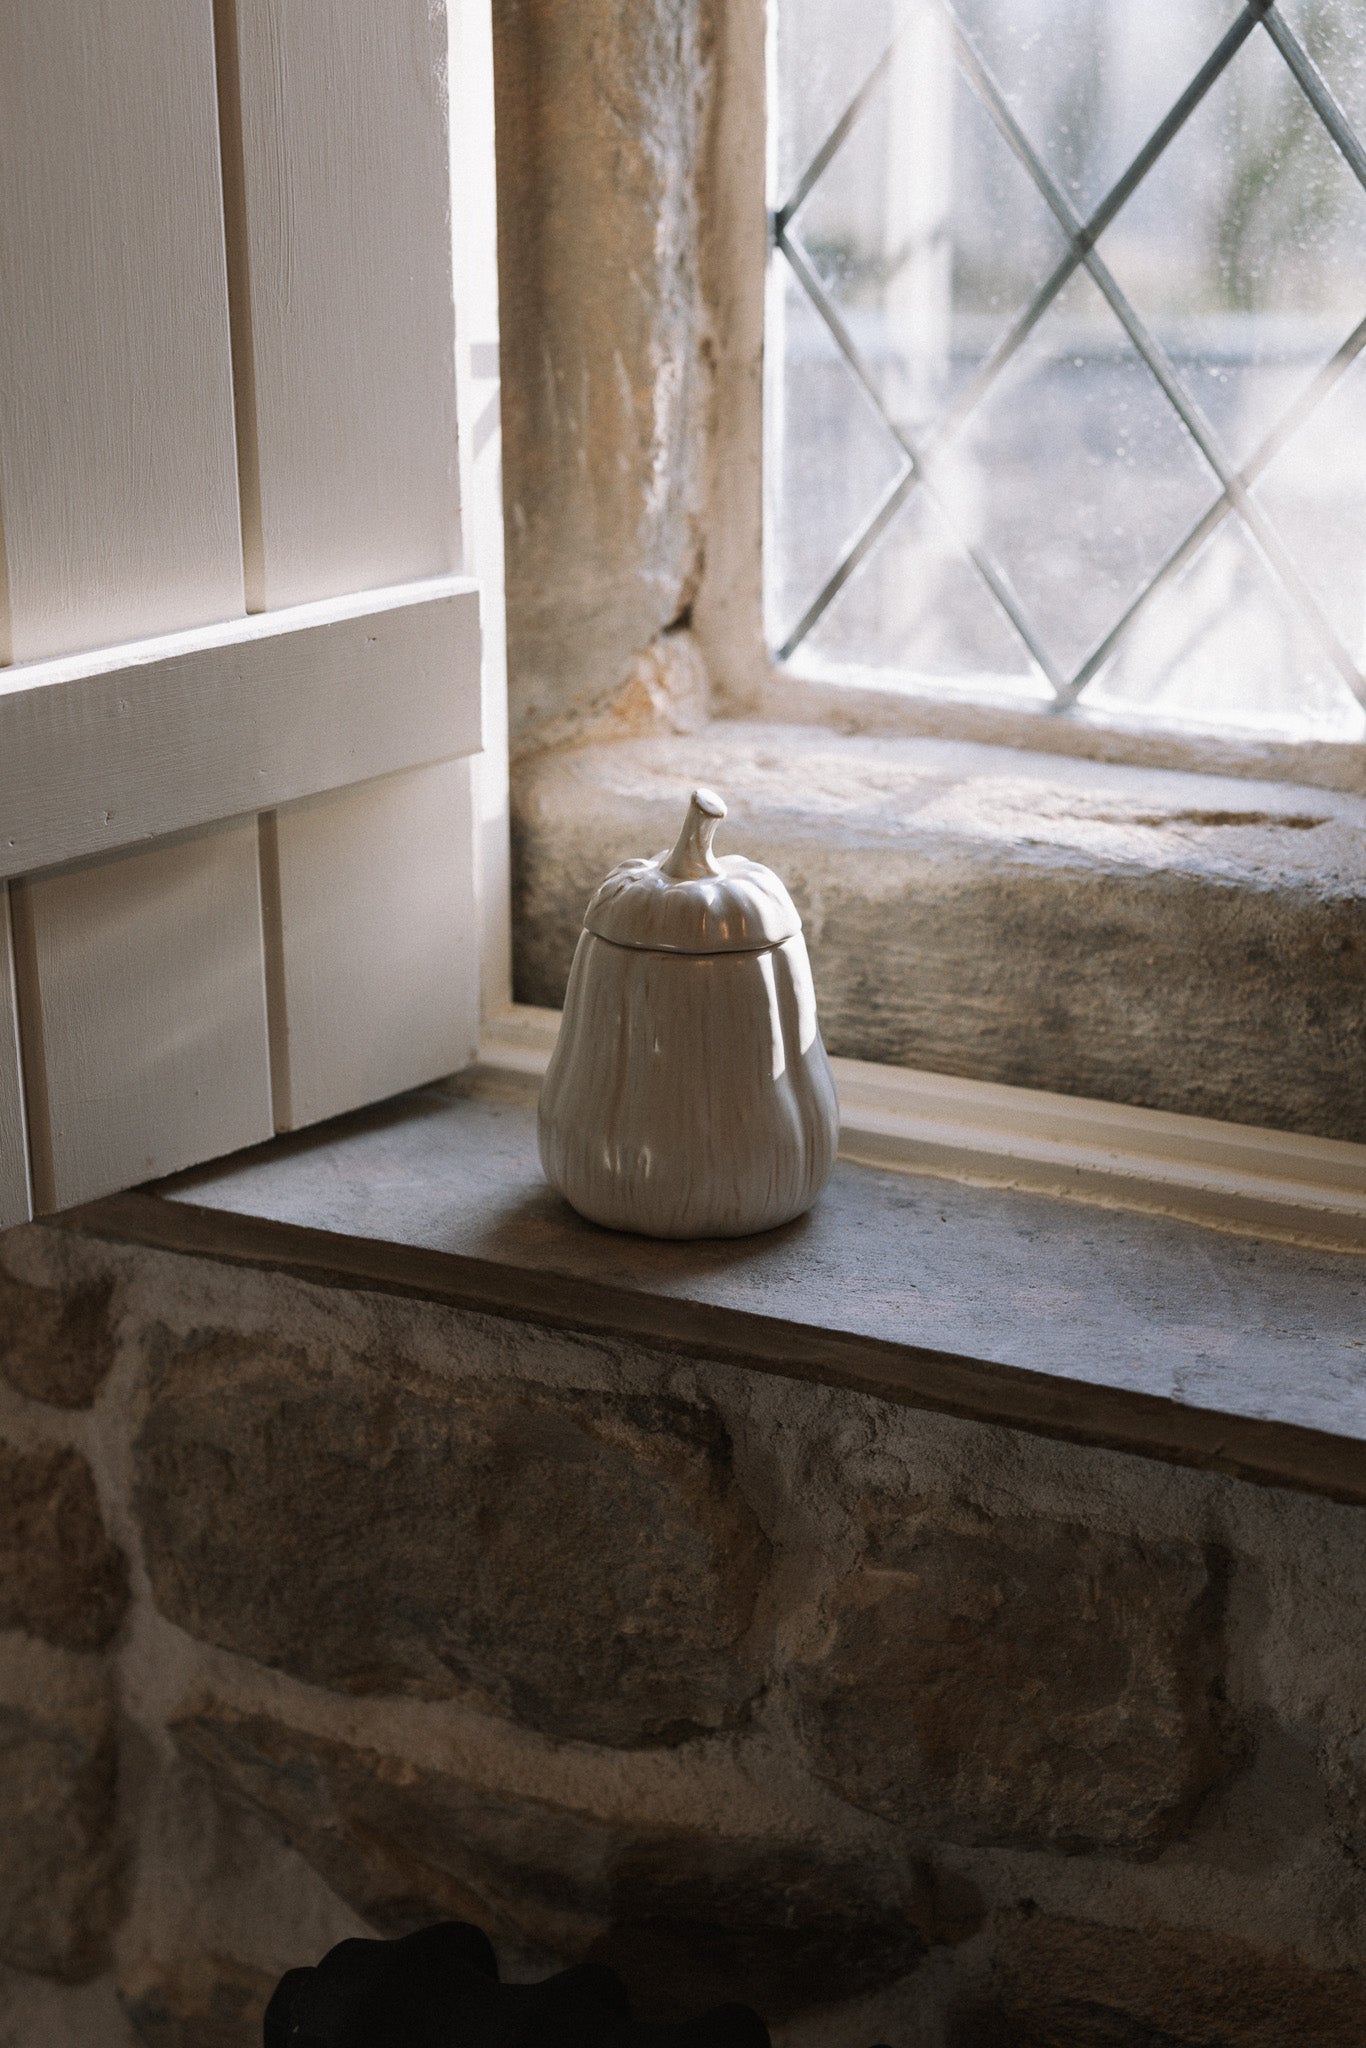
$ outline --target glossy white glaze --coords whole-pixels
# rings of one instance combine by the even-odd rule
[[[610,1227],[666,1238],[741,1236],[786,1222],[810,1207],[831,1173],[839,1133],[834,1079],[819,1034],[808,956],[799,928],[776,944],[726,950],[674,950],[614,942],[586,928],[576,950],[560,1032],[541,1093],[539,1131],[542,1162],[548,1179],[583,1216]],[[714,872],[704,866],[720,801],[701,791],[695,799],[678,849],[652,863],[632,863],[630,879],[649,867],[640,904],[646,927],[695,941],[715,930]],[[745,905],[791,906],[777,876],[744,862]]]
[[[690,953],[740,951],[778,944],[801,930],[800,918],[784,885],[770,868],[735,854],[718,859],[711,849],[717,825],[727,815],[723,801],[708,789],[694,790],[684,825],[674,848],[646,860],[630,860],[614,868],[590,900],[584,928],[616,944]]]

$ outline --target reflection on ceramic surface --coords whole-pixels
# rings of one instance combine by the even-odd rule
[[[540,1153],[548,1180],[582,1215],[600,1224],[666,1238],[737,1236],[777,1226],[807,1210],[829,1177],[837,1147],[838,1115],[833,1079],[820,1037],[808,956],[792,898],[772,870],[734,855],[717,860],[711,844],[726,807],[709,791],[697,790],[673,851],[614,869],[591,901],[571,971],[561,1031],[540,1097]]]

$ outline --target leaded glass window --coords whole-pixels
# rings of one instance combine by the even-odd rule
[[[1366,731],[1366,134],[1366,0],[771,0],[770,177],[773,234],[766,336],[766,603],[771,641],[781,660],[807,677],[1047,704],[1252,733],[1358,740]]]

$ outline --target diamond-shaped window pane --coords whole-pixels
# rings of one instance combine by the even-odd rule
[[[916,487],[799,649],[796,665],[802,674],[869,682],[868,670],[904,676],[909,687],[924,683],[973,695],[1049,700],[1051,693],[1014,629],[924,489]]]
[[[1278,0],[1280,12],[1303,44],[1359,137],[1366,140],[1366,10],[1355,0],[1305,0]]]
[[[1062,670],[1072,671],[1105,635],[1185,533],[1217,497],[1216,479],[1089,276],[1078,272],[935,465],[961,530],[986,546],[1018,592],[1045,646]]]
[[[780,258],[771,280],[768,317],[765,581],[767,622],[771,639],[780,644],[821,588],[845,549],[908,464],[895,438],[860,386],[796,278]]]
[[[768,0],[776,27],[774,162],[784,238],[775,250],[766,355],[766,598],[772,642],[809,671],[995,695],[1042,688],[1163,718],[1323,736],[1356,734],[1366,646],[1366,595],[1355,543],[1366,517],[1349,454],[1362,446],[1354,373],[1326,400],[1366,314],[1366,195],[1350,166],[1362,158],[1336,115],[1326,119],[1282,48],[1292,22],[1352,122],[1366,112],[1366,0],[1279,0],[1268,18],[1235,0],[890,0]],[[1093,253],[1058,221],[1064,199],[1084,223],[1123,180]],[[823,305],[859,364],[852,370],[819,310]],[[1250,504],[1229,468],[1246,467]]]
[[[1089,215],[1115,182],[1240,11],[1237,0],[1039,0],[958,0],[957,14],[1025,132],[1076,209]]]
[[[1366,661],[1366,416],[1366,356],[1360,356],[1324,402],[1285,445],[1253,488],[1253,498],[1269,515],[1346,649],[1360,664]]]
[[[888,64],[845,141],[795,217],[791,230],[838,308],[893,418],[917,436],[928,429],[1008,330],[1069,248],[1065,235],[955,63],[943,14],[917,8],[909,17]]]
[[[1234,461],[1243,462],[1366,311],[1366,195],[1267,35],[1260,32],[1248,40],[1100,242],[1100,254],[1166,350]]]
[[[1366,734],[1366,715],[1338,673],[1328,663],[1314,637],[1242,527],[1225,521],[1178,575],[1158,591],[1134,622],[1113,665],[1082,693],[1085,705],[1162,721],[1275,736],[1358,741]]]
[[[776,88],[776,186],[773,203],[784,205],[814,156],[891,41],[901,12],[898,0],[859,0],[856,6],[831,5],[831,0],[782,0],[775,22]]]

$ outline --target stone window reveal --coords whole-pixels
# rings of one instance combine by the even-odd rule
[[[888,0],[850,10],[831,0],[775,0],[770,69],[772,249],[767,323],[765,597],[770,643],[797,675],[1294,738],[1356,740],[1366,732],[1366,552],[1360,546],[1366,482],[1357,454],[1366,425],[1366,22],[1339,0],[1165,0],[1137,11],[1116,0]]]

